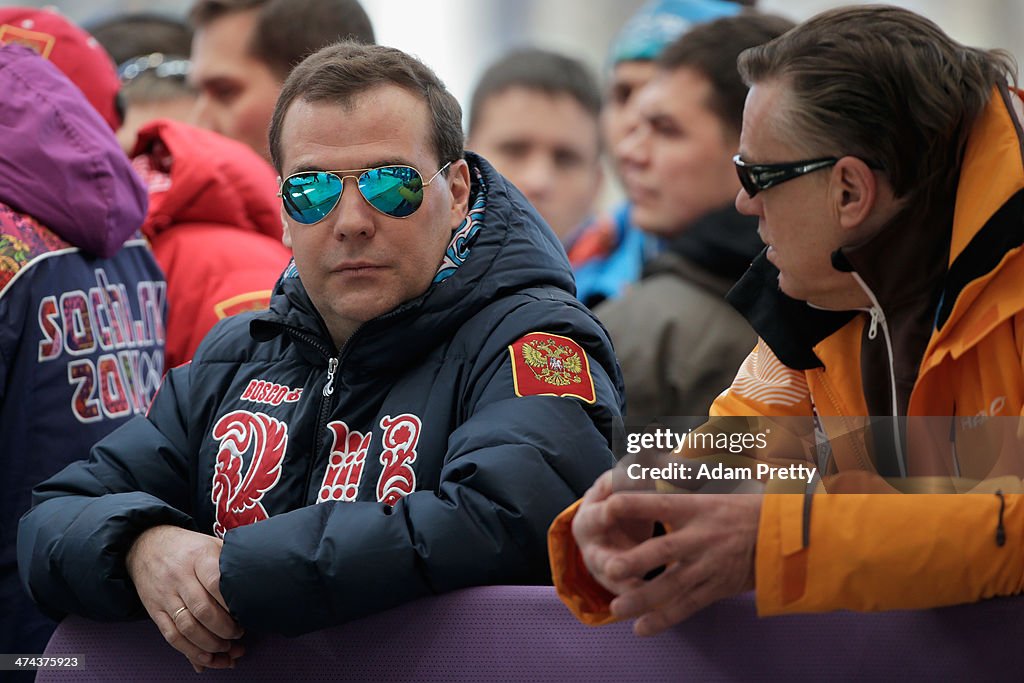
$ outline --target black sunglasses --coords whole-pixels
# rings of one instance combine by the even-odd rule
[[[738,153],[733,159],[741,185],[751,198],[762,191],[809,173],[836,165],[839,159],[834,157],[775,164],[750,164],[745,162]]]

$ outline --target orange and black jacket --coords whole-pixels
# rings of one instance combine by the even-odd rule
[[[845,609],[866,610],[927,608],[1019,593],[1024,585],[1024,500],[1012,493],[1021,490],[1020,467],[1002,469],[1001,476],[968,488],[976,495],[769,494],[763,499],[756,554],[756,597],[760,615]],[[893,372],[893,415],[948,417],[954,425],[991,417],[1020,418],[1024,413],[1024,158],[1017,93],[996,92],[971,131],[962,162],[948,240],[948,262],[940,281],[932,322],[908,396],[897,402]],[[865,388],[864,348],[871,325],[880,321],[892,369],[893,349],[884,315],[869,312],[829,313],[809,310],[799,325],[774,325],[752,320],[761,338],[729,389],[712,405],[711,416],[815,416],[827,424],[870,413]],[[561,597],[581,620],[592,625],[609,622],[608,595],[587,573],[570,532],[575,505],[558,517],[548,534],[554,580]],[[761,299],[749,318],[789,317],[794,311],[767,307]],[[894,273],[905,266],[890,262]]]

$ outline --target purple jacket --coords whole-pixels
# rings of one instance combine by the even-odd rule
[[[73,461],[87,457],[91,445],[138,412],[145,412],[163,374],[165,279],[138,231],[147,211],[147,192],[107,125],[79,91],[52,64],[25,47],[11,46],[0,48],[0,203],[0,534],[0,653],[41,653],[52,628],[17,582],[15,536],[18,519],[29,509],[31,488]]]
[[[142,223],[147,211],[148,193],[111,133],[108,125],[58,69],[28,48],[12,45],[0,49],[0,92],[6,93],[0,109],[0,201],[19,212],[30,215],[54,231],[63,239],[87,252],[106,258],[113,256]]]

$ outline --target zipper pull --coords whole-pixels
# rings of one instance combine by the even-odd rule
[[[1001,490],[997,490],[996,495],[999,497],[1000,503],[999,515],[995,538],[996,545],[1000,547],[1004,546],[1006,542],[1006,533],[1004,525],[1005,498]]]
[[[328,397],[332,395],[334,387],[334,378],[339,362],[337,358],[329,358],[327,381],[322,392],[324,397]]]
[[[870,315],[871,317],[869,330],[867,335],[869,340],[873,340],[877,337],[879,324],[884,322],[884,315],[880,307],[872,307],[870,310]]]

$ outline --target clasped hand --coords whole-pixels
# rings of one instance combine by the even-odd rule
[[[219,559],[223,543],[220,539],[172,526],[158,526],[147,530],[136,539],[127,556],[126,565],[143,605],[169,644],[187,657],[198,673],[207,668],[231,668],[244,651],[243,645],[235,641],[243,635],[243,630],[230,614],[219,587],[220,580]]]
[[[612,471],[603,474],[584,496],[573,522],[573,533],[587,568],[597,581],[616,596],[610,604],[611,613],[618,618],[636,618],[633,631],[638,635],[653,635],[683,620],[717,600],[754,588],[754,556],[762,494],[665,494],[613,492]],[[668,530],[665,535],[652,537],[655,522],[661,522]],[[660,567],[665,569],[651,581],[643,578]]]

